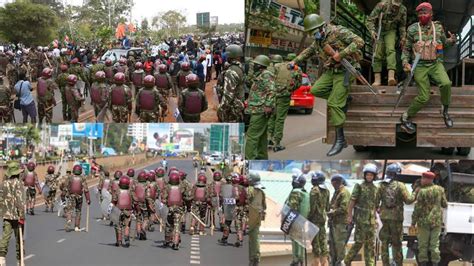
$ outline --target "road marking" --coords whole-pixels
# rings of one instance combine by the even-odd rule
[[[35,254],[31,254],[27,256],[23,259],[26,260],[27,260],[35,256]]]
[[[191,255],[190,257],[191,259],[200,260],[200,256]]]
[[[317,113],[324,117],[326,117],[326,114],[318,110],[316,110]]]
[[[190,264],[200,264],[200,261],[192,260],[190,260]]]
[[[198,255],[201,253],[198,251],[191,251],[191,255]]]
[[[314,139],[301,144],[296,147],[301,147],[306,146],[312,143],[322,140],[322,137],[316,139]]]
[[[192,236],[191,243],[190,260],[190,264],[200,264],[200,249],[199,236]]]
[[[200,251],[200,249],[197,245],[197,248],[196,246],[192,246],[191,249],[192,250],[196,251]]]
[[[58,240],[57,243],[60,243],[66,240],[66,239],[63,238],[63,239]]]

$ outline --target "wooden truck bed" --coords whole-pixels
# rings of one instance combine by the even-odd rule
[[[397,88],[390,86],[381,86],[375,88],[378,94],[374,95],[361,85],[352,85],[351,90],[352,102],[350,103],[345,126],[345,135],[349,145],[374,146],[383,146],[392,147],[396,146],[397,137],[396,126],[401,123],[399,119],[417,94],[417,87],[409,87],[403,97],[399,106],[391,116],[392,110],[396,103],[398,97]],[[412,121],[417,125],[416,143],[417,147],[474,147],[474,85],[461,87],[453,87],[449,112],[454,122],[454,128],[446,129],[441,113],[442,109],[438,87],[432,87],[430,100]],[[333,143],[335,135],[334,128],[329,123],[330,114],[327,112],[327,130],[326,137],[323,141],[327,143]]]

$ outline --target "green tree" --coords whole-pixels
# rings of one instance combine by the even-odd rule
[[[152,21],[152,25],[163,31],[166,37],[177,37],[184,32],[182,31],[186,24],[186,17],[182,15],[179,11],[175,10],[171,10],[164,12],[160,12],[157,16],[153,17]]]
[[[5,41],[16,43],[20,42],[28,46],[35,45],[43,45],[49,43],[54,38],[57,25],[57,21],[55,13],[49,7],[44,5],[25,2],[15,2],[6,5],[0,9],[0,34]]]

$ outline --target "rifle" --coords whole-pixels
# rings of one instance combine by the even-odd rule
[[[402,98],[405,93],[407,87],[408,87],[412,80],[414,76],[414,72],[419,62],[421,55],[420,53],[416,53],[415,56],[415,58],[411,69],[410,74],[403,82],[404,83],[399,83],[400,93],[397,100],[396,104],[393,109],[391,113],[391,116],[393,116],[394,111],[397,109],[400,103]],[[402,84],[404,85],[402,85],[400,89],[400,86]]]
[[[360,72],[353,66],[344,58],[341,61],[341,63],[348,72],[356,77],[360,82],[364,84],[366,88],[367,88],[375,95],[377,95],[373,88]],[[326,44],[323,49],[325,53],[331,56],[332,56],[336,53],[334,49],[328,44]]]
[[[375,55],[377,51],[378,45],[378,43],[380,39],[382,24],[383,12],[381,12],[379,16],[379,18],[378,29],[373,51],[372,60],[371,64],[373,65],[374,63]]]

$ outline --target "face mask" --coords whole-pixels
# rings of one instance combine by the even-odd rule
[[[427,14],[425,15],[419,15],[418,18],[421,25],[427,25],[431,20],[431,14]]]
[[[320,32],[319,30],[315,32],[314,35],[314,39],[318,41],[319,41],[323,40],[325,36],[324,31],[322,34],[321,31]]]

